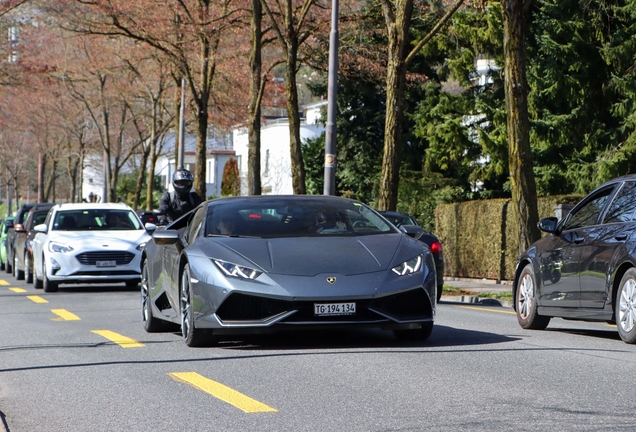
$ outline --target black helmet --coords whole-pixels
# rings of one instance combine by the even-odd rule
[[[179,196],[183,196],[188,194],[192,188],[193,180],[193,176],[191,172],[185,169],[179,168],[173,175],[173,186],[176,192]]]

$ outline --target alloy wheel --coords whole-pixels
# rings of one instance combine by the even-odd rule
[[[149,305],[150,299],[149,289],[148,282],[148,273],[147,266],[144,266],[143,269],[141,281],[141,303],[142,315],[143,321],[147,321],[151,318],[149,315],[150,303]]]
[[[181,322],[182,334],[184,338],[188,338],[190,331],[191,316],[192,310],[190,294],[189,277],[188,272],[184,271],[182,276],[181,293],[180,300],[181,318]]]
[[[525,274],[522,279],[519,288],[519,292],[517,308],[518,308],[519,314],[523,319],[528,319],[531,310],[534,293],[534,285],[533,280],[530,274]]]
[[[619,309],[619,319],[618,325],[620,325],[623,331],[630,332],[634,327],[636,323],[636,282],[633,278],[626,281],[620,294]]]

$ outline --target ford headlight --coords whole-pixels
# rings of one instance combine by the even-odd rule
[[[253,280],[262,274],[262,272],[248,267],[242,266],[228,262],[214,259],[213,261],[221,270],[226,276],[234,277]]]
[[[422,256],[418,256],[404,262],[399,265],[392,268],[392,271],[399,275],[405,275],[412,274],[419,271],[422,267]]]
[[[74,249],[70,246],[63,244],[54,242],[50,242],[48,246],[50,252],[57,253],[67,253],[73,251]]]

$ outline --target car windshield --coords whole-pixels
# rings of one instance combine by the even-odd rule
[[[383,214],[384,217],[396,226],[399,227],[403,225],[417,225],[417,223],[409,216],[403,215],[405,216],[399,215],[391,215]]]
[[[89,210],[78,210],[60,211],[56,214],[52,229],[55,230],[78,231],[91,230],[138,230],[143,228],[141,224],[133,211],[129,210],[91,209]]]
[[[206,235],[242,236],[275,238],[280,237],[329,236],[370,235],[395,232],[394,228],[388,224],[374,211],[365,205],[354,201],[271,198],[273,199],[242,200],[222,202],[209,205],[206,224]]]

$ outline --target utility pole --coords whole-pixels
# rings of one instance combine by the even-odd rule
[[[325,152],[324,179],[324,195],[335,195],[335,178],[336,160],[337,144],[336,135],[337,91],[338,57],[338,44],[339,40],[338,29],[338,0],[332,0],[331,30],[330,35],[329,63],[328,80],[328,103],[326,129]]]
[[[186,85],[186,81],[185,77],[182,78],[181,101],[180,109],[179,130],[178,156],[177,163],[177,169],[185,167],[184,160],[184,149],[185,121],[185,115]]]

